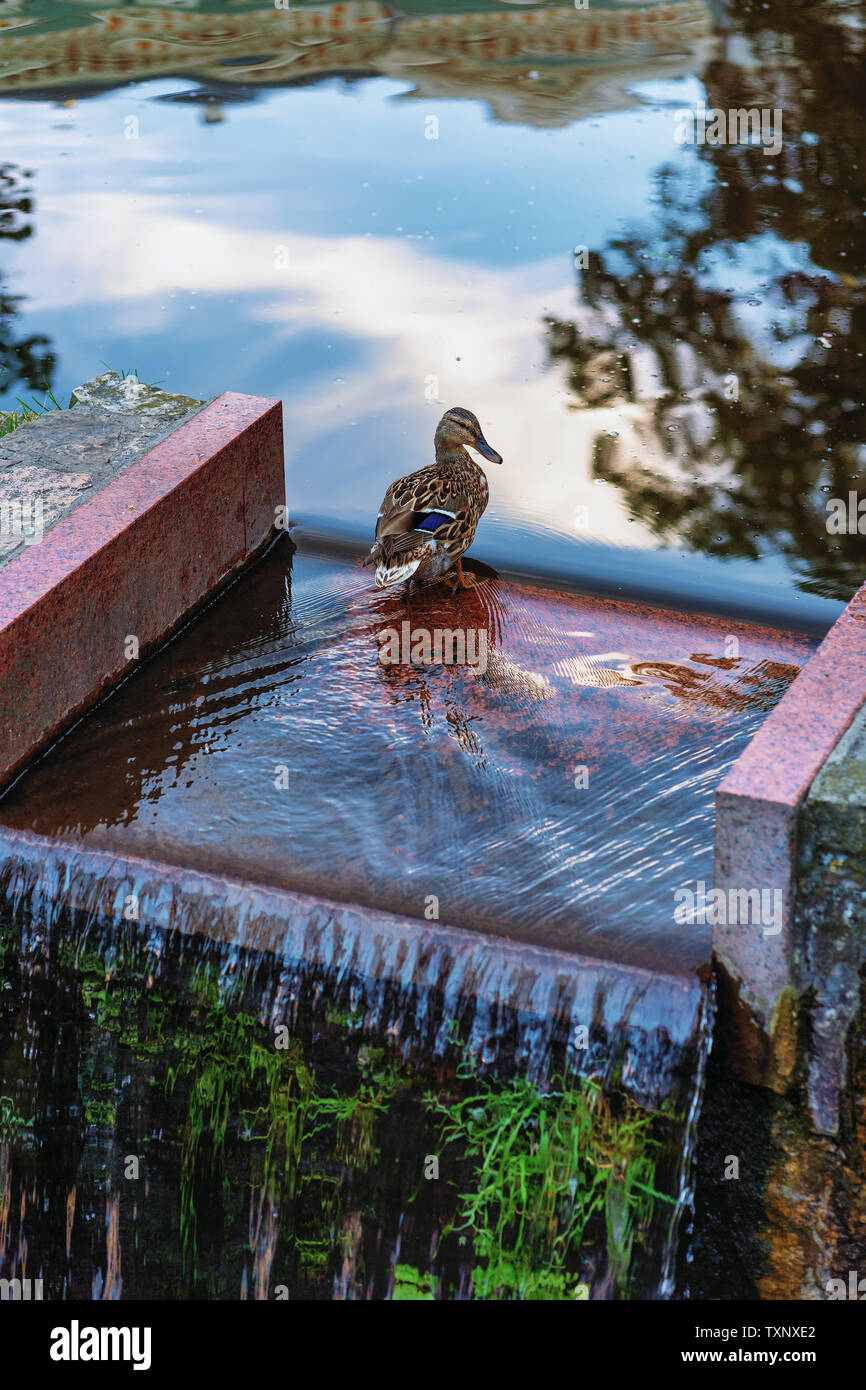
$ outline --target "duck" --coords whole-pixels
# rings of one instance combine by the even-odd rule
[[[474,538],[478,522],[489,501],[489,489],[485,470],[471,457],[470,448],[491,463],[502,464],[503,458],[487,443],[476,415],[464,407],[452,407],[443,414],[434,434],[435,462],[390,484],[377,517],[374,545],[363,563],[376,566],[375,577],[378,588],[445,578],[453,569],[458,588],[473,588],[473,582],[464,575],[461,560]]]

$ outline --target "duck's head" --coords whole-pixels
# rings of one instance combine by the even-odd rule
[[[502,457],[486,442],[478,418],[466,408],[457,407],[447,410],[438,424],[435,436],[436,454],[455,452],[458,446],[469,447],[475,450],[490,462],[499,464],[503,462]]]

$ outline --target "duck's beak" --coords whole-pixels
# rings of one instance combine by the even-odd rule
[[[483,435],[479,435],[473,447],[486,459],[492,463],[498,464],[502,464],[503,460],[501,456],[488,444]]]

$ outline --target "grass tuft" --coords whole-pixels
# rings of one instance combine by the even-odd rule
[[[33,420],[50,411],[64,409],[62,405],[51,390],[47,390],[42,398],[33,397],[30,401],[26,401],[20,397],[16,398],[19,409],[11,412],[0,412],[0,439],[12,433],[22,424]]]
[[[473,1165],[471,1189],[460,1194],[460,1207],[449,1229],[470,1243],[477,1264],[473,1266],[473,1297],[483,1299],[584,1299],[589,1293],[580,1275],[581,1253],[604,1240],[608,1269],[621,1293],[626,1295],[633,1248],[651,1229],[656,1203],[674,1200],[656,1189],[656,1169],[661,1143],[655,1134],[657,1117],[624,1095],[604,1088],[592,1078],[577,1077],[567,1082],[555,1076],[544,1090],[524,1077],[493,1083],[477,1075],[471,1057],[457,1069],[471,1093],[447,1102],[432,1092],[424,1100],[430,1111],[441,1119],[443,1144],[452,1145]]]

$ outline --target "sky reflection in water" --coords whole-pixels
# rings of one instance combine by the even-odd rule
[[[291,515],[320,529],[366,534],[388,480],[429,460],[434,423],[447,404],[473,407],[504,460],[474,552],[497,567],[553,572],[574,584],[620,592],[698,593],[709,610],[737,604],[758,616],[826,625],[862,577],[862,538],[826,534],[825,499],[856,486],[866,434],[860,377],[864,287],[862,200],[850,147],[862,125],[852,73],[861,32],[829,5],[820,17],[774,5],[757,16],[735,4],[729,33],[705,5],[668,6],[655,45],[602,31],[599,58],[569,57],[564,44],[592,18],[583,12],[543,7],[518,31],[521,10],[501,4],[479,13],[388,15],[376,4],[295,10],[278,33],[272,7],[212,5],[177,9],[167,57],[134,45],[166,39],[166,19],[144,37],[129,26],[154,19],[144,7],[17,6],[43,23],[0,37],[9,74],[0,74],[0,138],[11,164],[7,203],[32,195],[32,209],[13,206],[2,251],[0,387],[6,404],[48,378],[60,397],[106,362],[203,398],[228,388],[284,398]],[[758,105],[783,107],[785,147],[777,160],[755,147],[683,147],[675,141],[675,112],[685,105]],[[53,24],[101,25],[103,53],[124,53],[132,86],[66,57],[68,40]],[[315,13],[340,26],[326,43],[310,29]],[[588,247],[588,268],[576,271],[574,247]],[[725,380],[736,374],[739,400],[726,399]]]

